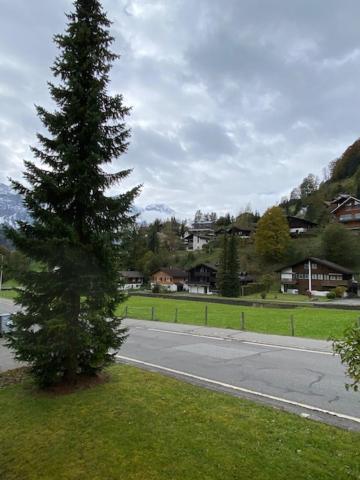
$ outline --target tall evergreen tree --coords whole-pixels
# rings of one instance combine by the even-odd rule
[[[238,297],[240,293],[240,288],[239,271],[240,269],[238,253],[238,244],[236,235],[231,235],[228,246],[227,265],[227,270],[226,275],[227,279],[225,283],[226,285],[226,290],[224,293],[225,296],[230,297]]]
[[[106,196],[107,189],[129,176],[130,169],[111,174],[103,170],[104,166],[127,151],[130,133],[124,121],[130,109],[124,106],[122,95],[109,96],[108,90],[110,69],[117,56],[110,50],[113,40],[109,32],[110,24],[98,0],[75,0],[74,12],[69,15],[65,34],[54,36],[60,51],[52,70],[57,82],[49,85],[51,95],[58,107],[53,113],[37,106],[38,114],[49,134],[38,134],[39,146],[32,149],[35,156],[42,164],[42,168],[27,160],[25,174],[29,187],[13,181],[14,188],[23,196],[25,204],[32,216],[32,223],[20,223],[18,229],[9,230],[8,235],[20,251],[43,266],[40,272],[24,272],[20,280],[25,290],[20,294],[19,303],[24,309],[14,317],[14,330],[9,339],[9,345],[15,349],[17,358],[30,363],[33,372],[41,385],[47,385],[62,381],[74,382],[79,374],[94,374],[114,359],[111,350],[119,349],[126,335],[114,313],[116,306],[121,299],[118,288],[117,246],[120,242],[122,230],[135,220],[130,212],[132,203],[139,191],[139,187],[115,197]]]
[[[226,273],[227,275],[228,257],[228,236],[229,235],[225,234],[222,239],[221,251],[218,271],[217,276],[217,287],[221,295],[224,295],[227,289],[227,278]]]

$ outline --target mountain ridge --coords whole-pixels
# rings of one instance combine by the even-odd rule
[[[23,204],[21,196],[12,190],[11,186],[1,183],[0,182],[0,225],[8,225],[12,227],[16,226],[18,221],[30,221],[30,216]],[[152,221],[156,218],[165,219],[176,215],[176,212],[169,206],[163,203],[155,203],[142,207],[135,205],[134,208],[134,213],[138,214],[141,221]]]

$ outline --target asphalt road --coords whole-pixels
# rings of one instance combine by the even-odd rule
[[[251,339],[241,334],[223,336],[220,329],[203,329],[197,327],[193,331],[186,326],[131,320],[125,321],[130,329],[130,335],[118,356],[119,361],[135,365],[179,378],[189,382],[268,404],[314,419],[360,431],[360,393],[346,391],[344,385],[346,381],[345,371],[338,357],[332,355],[326,342],[318,342],[302,339],[301,347],[296,346],[296,342],[291,346],[292,338],[251,334]],[[314,349],[314,344],[325,347]]]
[[[117,357],[119,362],[127,363],[175,377],[188,382],[267,404],[317,420],[360,431],[360,393],[345,390],[344,385],[346,381],[345,370],[337,356],[332,355],[330,344],[324,341],[278,336],[177,324],[132,320],[126,320],[125,324],[129,327],[130,335]],[[11,354],[0,341],[0,371],[16,367]],[[9,313],[17,309],[11,301],[0,299],[0,313]]]

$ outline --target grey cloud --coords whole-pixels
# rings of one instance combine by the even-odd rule
[[[134,106],[130,120],[133,134],[128,154],[114,162],[113,169],[135,167],[132,176],[120,189],[143,182],[144,188],[140,203],[169,203],[179,214],[188,215],[198,208],[237,211],[249,202],[256,208],[263,209],[276,202],[309,172],[320,174],[323,167],[358,137],[358,118],[360,63],[360,35],[358,31],[360,3],[355,0],[316,2],[312,0],[228,0],[224,1],[204,0],[103,0],[104,6],[113,21],[114,49],[123,55],[113,69],[111,91],[123,92],[126,103]],[[0,182],[10,175],[20,176],[21,159],[31,157],[27,146],[34,143],[35,133],[41,128],[33,107],[35,103],[51,108],[46,82],[51,78],[50,67],[57,53],[52,41],[53,34],[63,32],[66,21],[64,14],[71,6],[71,0],[3,0],[0,26]]]

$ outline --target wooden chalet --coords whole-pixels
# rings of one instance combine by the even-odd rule
[[[188,283],[189,293],[204,294],[211,294],[216,288],[216,279],[218,268],[214,265],[206,263],[202,263],[191,268],[188,272]]]
[[[179,269],[169,267],[171,268],[162,268],[152,274],[151,279],[151,283],[152,287],[156,285],[160,286],[168,290],[173,292],[177,291],[181,291],[187,288],[188,277],[188,273],[186,271]]]
[[[329,203],[331,214],[336,218],[338,222],[342,224],[347,228],[351,230],[360,230],[360,200],[353,196],[346,194],[342,194]]]
[[[250,238],[254,231],[254,228],[250,227],[245,227],[234,225],[232,226],[220,228],[215,232],[217,236],[226,234],[233,235],[237,236],[241,238]]]
[[[291,236],[296,236],[304,233],[316,227],[317,225],[316,223],[300,218],[293,216],[287,216],[287,220],[289,225],[290,233]]]
[[[121,287],[120,287],[122,290],[139,289],[143,286],[144,282],[144,276],[141,272],[135,271],[122,271],[120,272],[121,282]]]
[[[282,292],[306,294],[310,292],[315,295],[324,296],[329,292],[339,286],[345,287],[348,292],[357,294],[358,288],[357,283],[354,279],[354,272],[348,269],[330,261],[314,257],[308,257],[301,261],[284,267],[278,271],[281,275],[281,288]]]

